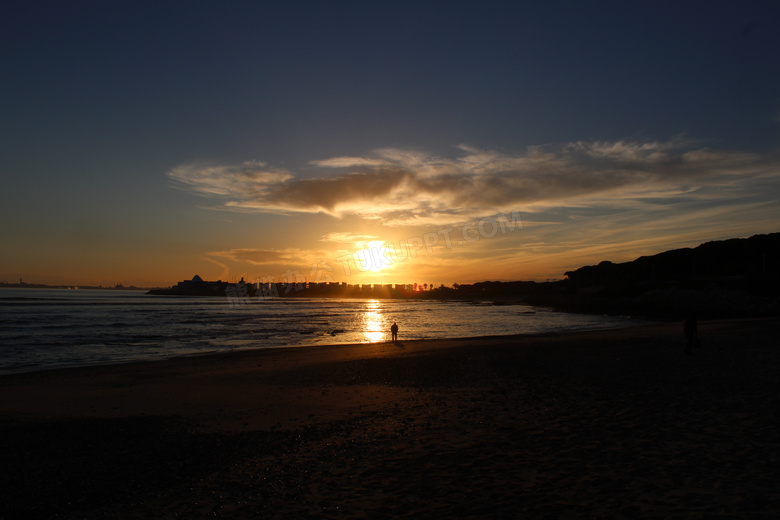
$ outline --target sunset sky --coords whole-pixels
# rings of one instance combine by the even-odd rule
[[[780,3],[774,1],[316,2],[28,2],[5,1],[0,9],[2,116],[0,120],[1,228],[0,281],[56,284],[166,286],[198,274],[204,279],[281,281],[295,275],[316,282],[453,284],[492,280],[559,280],[565,271],[604,260],[618,262],[707,241],[780,231]]]

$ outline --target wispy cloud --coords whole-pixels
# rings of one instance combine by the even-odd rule
[[[236,165],[218,166],[195,163],[175,167],[167,174],[177,186],[187,188],[204,195],[223,196],[230,198],[251,198],[261,196],[270,188],[293,178],[291,173],[281,169],[270,167],[265,163],[253,161]]]
[[[349,233],[339,232],[325,234],[321,239],[323,242],[331,242],[339,244],[346,244],[351,245],[369,242],[379,239],[374,235],[369,235]]]
[[[779,176],[778,159],[744,152],[697,147],[692,141],[678,138],[667,141],[635,142],[576,142],[553,146],[535,147],[513,154],[461,146],[457,158],[443,158],[417,151],[389,148],[377,150],[364,157],[338,157],[311,162],[315,166],[334,173],[316,178],[300,178],[290,172],[255,162],[232,166],[181,165],[167,174],[178,185],[202,194],[223,197],[227,207],[249,209],[264,212],[320,212],[336,216],[352,214],[365,218],[381,218],[385,224],[417,224],[453,222],[497,212],[519,210],[530,212],[553,206],[577,206],[608,199],[612,205],[645,203],[677,196],[697,197],[699,189],[710,198],[733,196],[735,190],[745,192],[752,180]]]
[[[238,262],[246,262],[255,265],[260,265],[276,263],[287,261],[293,256],[282,251],[263,250],[255,249],[242,248],[240,249],[233,249],[225,251],[215,251],[207,253],[210,256],[223,258]]]
[[[201,256],[201,259],[207,262],[218,266],[221,270],[220,274],[219,279],[226,279],[229,277],[230,269],[226,264],[217,261],[207,256]]]
[[[240,264],[246,264],[256,266],[287,266],[306,267],[327,258],[330,252],[325,250],[290,248],[275,250],[267,249],[238,248],[234,249],[208,252],[204,258],[228,270],[226,265],[213,259],[217,258]]]

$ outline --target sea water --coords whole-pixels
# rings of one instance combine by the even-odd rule
[[[176,297],[147,295],[144,291],[122,290],[89,290],[0,288],[0,374],[68,366],[117,363],[241,349],[390,341],[389,327],[396,321],[400,327],[399,340],[529,334],[631,326],[639,321],[621,317],[565,313],[522,305],[497,305],[486,302],[419,300],[310,299],[230,299],[223,297]]]

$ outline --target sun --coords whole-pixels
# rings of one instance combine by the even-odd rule
[[[392,257],[392,250],[385,246],[385,241],[370,241],[359,243],[363,248],[353,254],[354,262],[360,270],[366,272],[372,272],[376,273],[394,265]]]

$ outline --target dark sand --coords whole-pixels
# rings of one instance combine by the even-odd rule
[[[0,518],[438,518],[747,518],[780,518],[780,356],[777,319],[701,322],[702,348],[686,357],[681,323],[608,331],[541,336],[428,341],[291,349],[262,350],[125,365],[59,370],[0,377],[0,469]]]

